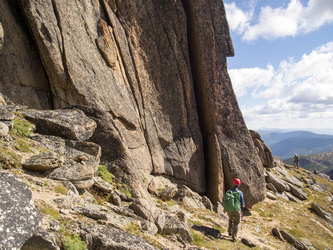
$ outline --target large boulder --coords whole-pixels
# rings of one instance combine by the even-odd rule
[[[83,189],[91,187],[94,183],[94,177],[98,169],[100,161],[100,147],[94,143],[88,142],[76,142],[71,140],[67,140],[60,137],[35,135],[32,139],[41,147],[46,148],[47,151],[34,155],[26,159],[23,165],[26,168],[35,171],[43,171],[46,177],[53,179],[65,181],[69,181],[74,184],[75,187],[79,189]],[[81,151],[77,149],[85,150]]]
[[[60,250],[60,248],[57,244],[56,236],[52,232],[45,230],[40,227],[34,233],[32,237],[27,240],[21,248],[21,250],[33,250],[37,249],[42,250]]]
[[[298,187],[302,188],[303,186],[302,182],[299,180],[294,176],[290,174],[289,173],[286,169],[280,166],[281,167],[277,167],[273,169],[276,171],[280,174],[281,174],[283,179],[289,183]]]
[[[2,122],[0,122],[0,136],[6,136],[8,134],[9,130],[8,126]]]
[[[279,192],[290,191],[290,187],[289,186],[285,181],[274,174],[270,172],[267,173],[266,181],[267,183],[271,183]]]
[[[63,137],[67,139],[78,140],[83,141],[89,139],[93,134],[97,126],[95,122],[91,119],[87,117],[81,110],[75,109],[69,109],[47,110],[35,110],[31,109],[23,112],[25,117],[36,125],[36,132],[43,134],[59,136]]]
[[[90,218],[98,220],[100,219],[103,220],[107,220],[107,213],[105,212],[109,211],[103,206],[92,204],[88,204],[84,206],[77,206],[73,208],[73,210]]]
[[[0,249],[20,249],[26,240],[32,237],[42,219],[40,212],[34,206],[32,198],[32,193],[29,186],[24,183],[11,174],[2,172],[4,173],[0,173],[0,219],[1,223],[0,230]]]
[[[149,242],[139,237],[133,235],[125,231],[115,228],[116,227],[98,225],[96,224],[92,226],[81,223],[80,228],[80,234],[82,239],[86,242],[88,249],[94,249],[98,250],[107,249],[119,249],[130,250],[134,247],[136,249],[149,250],[158,249]]]
[[[64,160],[63,156],[54,152],[42,152],[29,158],[25,161],[24,166],[26,168],[35,171],[44,171],[49,170],[60,167],[64,165]]]
[[[287,232],[283,230],[280,231],[280,232],[283,238],[288,242],[294,247],[299,250],[308,250],[308,248],[304,243],[297,239],[293,236]]]
[[[281,234],[281,233],[277,228],[273,228],[271,231],[272,235],[273,235],[279,239],[279,240],[283,242],[284,240],[284,239]]]
[[[333,215],[323,210],[321,207],[314,203],[312,203],[311,206],[311,210],[312,210],[317,213],[320,217],[324,219],[332,226],[333,226]]]
[[[328,187],[327,189],[327,186],[321,183],[315,183],[309,187],[315,191],[320,192],[320,193],[323,192],[327,191]]]
[[[161,212],[153,205],[151,204],[146,200],[142,198],[136,198],[129,208],[133,210],[135,214],[153,223],[157,220],[158,217]]]
[[[306,195],[308,194],[304,192],[302,188],[299,188],[291,184],[289,184],[290,189],[290,193],[297,197],[298,198],[302,200],[306,200],[308,195]]]
[[[165,215],[165,224],[162,231],[161,230],[161,234],[169,235],[170,234],[179,234],[182,239],[186,242],[190,242],[189,243],[193,241],[193,237],[191,232],[188,226],[184,222],[180,221],[176,218],[172,217],[174,216],[167,215],[166,217]]]
[[[10,130],[9,129],[12,129],[13,127],[13,122],[15,115],[14,117],[13,111],[15,111],[15,109],[13,106],[9,105],[3,105],[1,106],[0,107],[0,121],[1,123],[6,125],[8,128],[8,130],[2,125],[1,125],[3,132],[2,131],[2,136],[7,133],[5,132]]]

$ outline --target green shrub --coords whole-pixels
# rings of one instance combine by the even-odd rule
[[[122,183],[117,183],[116,185],[118,189],[129,197],[132,197],[132,195],[131,191],[126,184]]]
[[[73,236],[66,236],[62,238],[62,240],[63,248],[66,250],[86,250],[87,248],[87,244],[83,241],[81,239],[78,234],[74,234]]]
[[[101,205],[103,201],[103,199],[100,199],[102,198],[95,196],[97,197],[94,196],[92,203],[93,204],[97,205]]]
[[[66,188],[62,185],[57,185],[59,186],[55,186],[54,190],[56,193],[60,193],[61,194],[66,195],[68,191],[67,188]],[[45,184],[46,186],[47,181]]]
[[[140,227],[136,224],[135,224],[132,222],[131,222],[127,224],[126,229],[129,233],[137,235],[140,235],[141,231],[140,233]]]
[[[32,128],[33,124],[30,122],[26,120],[20,119],[14,119],[14,122],[13,127],[10,132],[12,134],[19,134],[28,138],[29,134],[33,133]]]
[[[112,183],[112,179],[114,178],[114,175],[111,174],[104,165],[99,165],[97,174],[104,180],[110,183]]]
[[[38,211],[39,210],[42,214],[46,214],[49,215],[55,219],[58,220],[59,218],[59,211],[58,211],[50,206],[50,205],[42,201],[42,202],[35,204]]]
[[[217,224],[214,223],[213,228],[220,231],[221,234],[226,232],[226,229]]]
[[[30,143],[28,138],[20,137],[22,138],[18,138],[16,139],[15,148],[16,150],[27,153],[33,153],[33,151],[31,149],[32,146],[31,143]]]
[[[193,244],[197,246],[202,247],[205,245],[205,240],[201,237],[204,237],[200,235],[193,230],[191,228],[191,230],[193,237]]]

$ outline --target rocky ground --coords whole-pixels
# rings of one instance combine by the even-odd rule
[[[329,249],[333,242],[333,228],[315,213],[310,211],[311,203],[319,198],[316,190],[305,189],[311,193],[309,199],[304,202],[299,203],[288,201],[282,198],[276,200],[266,199],[249,210],[243,211],[243,219],[241,223],[237,243],[232,243],[226,232],[228,220],[220,210],[220,214],[187,201],[178,202],[173,199],[164,201],[158,196],[153,196],[153,200],[158,208],[169,216],[183,217],[193,237],[193,242],[184,241],[179,230],[171,228],[175,225],[169,225],[171,231],[161,235],[153,224],[136,215],[129,208],[132,202],[123,201],[117,206],[111,203],[105,195],[100,195],[93,189],[87,190],[81,194],[76,194],[65,187],[62,182],[41,177],[31,172],[17,169],[1,171],[12,173],[30,187],[35,207],[41,212],[42,218],[39,228],[39,232],[47,232],[49,238],[45,237],[45,241],[51,241],[55,249],[60,249],[56,246],[63,246],[64,237],[69,236],[73,242],[75,234],[80,235],[82,239],[95,239],[95,244],[107,245],[107,242],[101,243],[106,235],[103,235],[103,229],[114,230],[111,238],[118,234],[119,239],[113,239],[117,242],[123,244],[130,250],[134,243],[137,249],[151,249],[155,247],[159,249],[249,249],[240,239],[246,239],[253,243],[257,249],[292,249],[292,245],[286,241],[282,241],[272,234],[272,228],[284,230],[303,242],[309,244],[308,249]],[[317,177],[322,182],[331,187],[328,182]],[[299,174],[306,174],[305,170],[299,170]],[[332,195],[332,190],[324,193]]]
[[[150,198],[131,197],[133,192],[105,169],[96,159],[99,155],[97,146],[88,144],[94,149],[92,152],[72,141],[59,138],[52,140],[56,145],[50,142],[50,137],[28,132],[35,128],[27,125],[26,121],[16,113],[16,118],[5,118],[13,122],[10,131],[4,131],[0,139],[1,149],[0,189],[1,197],[0,207],[2,223],[0,227],[0,246],[5,249],[66,249],[95,249],[247,249],[251,247],[257,249],[330,249],[333,244],[333,219],[332,215],[333,185],[327,176],[318,176],[306,170],[284,165],[266,169],[267,198],[250,209],[243,211],[243,219],[240,226],[237,243],[232,243],[226,232],[228,221],[220,204],[213,205],[207,197],[198,194],[189,189],[161,176],[156,176],[149,186]],[[71,170],[84,168],[88,165],[98,166],[92,177],[88,169],[83,173],[73,173],[69,176],[66,171],[61,172],[63,179],[51,172],[50,168],[63,168],[70,166]],[[42,161],[32,162],[31,158],[42,153],[48,155]],[[64,158],[60,160],[60,150]]]

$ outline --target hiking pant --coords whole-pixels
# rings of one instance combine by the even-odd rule
[[[232,239],[235,240],[237,239],[238,227],[239,224],[241,219],[241,211],[237,212],[227,212],[229,218],[228,233],[231,237],[232,235]]]

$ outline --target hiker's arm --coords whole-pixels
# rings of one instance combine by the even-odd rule
[[[240,200],[241,204],[241,208],[245,208],[245,203],[243,193],[240,193],[240,197],[241,201]]]

